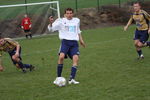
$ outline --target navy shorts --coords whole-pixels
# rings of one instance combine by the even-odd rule
[[[14,65],[15,65],[19,62],[14,61],[12,58],[13,54],[14,56],[16,52],[16,47],[15,49],[9,52],[8,52]],[[19,59],[22,60],[21,55],[21,48],[20,46],[19,55]]]
[[[138,30],[136,29],[134,37],[134,40],[141,40],[139,41],[143,43],[143,44],[147,41],[149,37],[148,30]]]
[[[59,55],[60,53],[64,53],[65,54],[65,58],[69,57],[68,56],[72,59],[73,56],[75,55],[79,55],[80,53],[79,52],[79,48],[78,41],[74,40],[67,40],[63,39],[61,42],[61,46],[59,51]]]
[[[29,30],[24,30],[25,34],[26,33],[30,32],[30,28]]]

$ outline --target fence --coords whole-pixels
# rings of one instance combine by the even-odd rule
[[[61,12],[63,12],[65,8],[69,7],[73,8],[77,11],[82,8],[86,8],[97,7],[99,11],[100,6],[114,4],[114,5],[118,5],[118,7],[119,7],[123,6],[121,5],[127,2],[131,2],[138,1],[142,2],[146,1],[150,1],[150,0],[56,0],[60,2],[60,8]],[[55,0],[0,0],[0,5],[16,4],[23,3],[29,3],[40,2],[53,1],[57,1]],[[26,6],[26,10],[27,12],[27,8]]]
[[[146,1],[150,1],[150,0],[58,0],[60,1],[61,11],[62,9],[61,13],[64,9],[64,8],[69,7],[73,8],[77,11],[82,8],[86,8],[97,7],[99,11],[100,7],[100,6],[113,4],[114,5],[118,5],[118,7],[119,7],[123,6],[121,5],[128,2],[132,3],[131,2],[139,1],[142,2]]]

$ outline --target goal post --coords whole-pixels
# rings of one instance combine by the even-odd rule
[[[1,25],[0,32],[1,32],[3,37],[9,37],[13,38],[26,36],[23,30],[21,28],[21,22],[24,17],[24,14],[26,14],[29,16],[31,20],[32,23],[31,32],[34,35],[40,35],[48,33],[47,26],[49,24],[48,17],[51,15],[55,17],[56,18],[60,18],[60,8],[59,1],[53,1],[49,2],[45,2],[31,3],[23,4],[5,5],[0,5],[0,27]],[[25,7],[27,7],[27,11],[29,11],[26,13],[26,11]]]

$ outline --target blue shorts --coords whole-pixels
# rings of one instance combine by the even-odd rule
[[[19,62],[17,62],[11,58],[13,57],[11,56],[15,55],[16,51],[16,47],[15,49],[9,52],[8,52],[14,65],[15,65]],[[19,55],[19,59],[22,60],[21,55],[21,48],[20,46]]]
[[[141,40],[139,41],[143,43],[143,44],[147,41],[149,37],[148,30],[138,30],[136,29],[135,33],[134,40]]]
[[[61,46],[59,51],[59,55],[60,53],[64,53],[65,54],[65,58],[69,57],[68,56],[72,59],[73,56],[75,55],[79,55],[80,53],[79,52],[79,48],[78,41],[74,40],[67,40],[63,39],[61,42]]]

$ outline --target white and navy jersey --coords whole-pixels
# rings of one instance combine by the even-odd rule
[[[76,18],[71,18],[73,19],[69,20],[66,18],[60,18],[56,20],[55,21],[52,25],[52,27],[49,25],[48,27],[49,31],[54,31],[58,30],[59,32],[59,37],[62,41],[62,39],[71,40],[77,40],[78,42],[79,38],[79,35],[77,35],[81,33],[80,28],[80,19]]]

